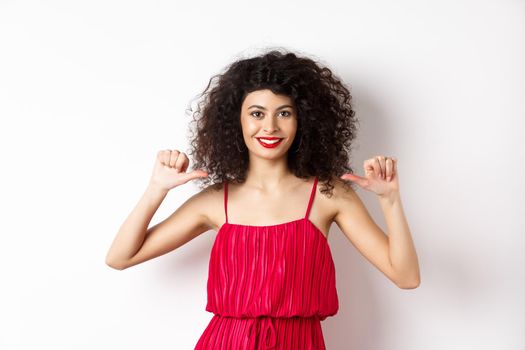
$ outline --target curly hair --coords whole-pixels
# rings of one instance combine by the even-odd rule
[[[352,141],[356,136],[358,120],[352,107],[350,92],[341,80],[328,68],[308,57],[302,57],[285,49],[273,49],[258,56],[237,60],[226,67],[222,74],[213,75],[208,85],[200,95],[205,97],[197,104],[197,110],[187,109],[193,116],[194,129],[190,126],[191,137],[189,154],[193,157],[194,162],[192,168],[208,171],[209,177],[198,179],[201,188],[212,182],[219,183],[226,181],[240,183],[245,182],[249,160],[249,154],[243,138],[240,117],[242,103],[247,94],[255,90],[268,89],[274,93],[288,96],[294,101],[297,111],[297,132],[287,155],[287,163],[289,168],[297,177],[306,179],[311,176],[318,176],[319,182],[326,186],[320,192],[331,195],[333,187],[332,178],[353,171],[349,164]]]

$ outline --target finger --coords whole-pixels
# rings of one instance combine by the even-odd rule
[[[167,150],[166,151],[166,152],[164,156],[165,157],[164,162],[164,164],[167,164],[165,165],[169,167],[171,166],[170,163],[173,151],[169,149]]]
[[[183,155],[184,159],[184,161],[181,167],[181,170],[182,172],[186,172],[188,168],[189,164],[189,159],[187,155],[183,152],[181,154]]]
[[[352,173],[347,173],[342,175],[339,177],[342,179],[361,180],[367,180],[364,178],[359,176]]]
[[[386,177],[386,161],[384,156],[380,155],[381,156],[377,156],[378,162],[379,162],[380,170],[380,174],[382,179],[385,179]]]
[[[379,161],[377,157],[376,157],[374,158],[373,159],[372,166],[373,166],[375,177],[380,178],[381,176],[381,167],[380,169]]]
[[[177,160],[179,158],[180,152],[176,150],[172,150],[174,151],[171,151],[169,161],[169,165],[172,169],[173,168],[176,166]]]
[[[353,181],[357,183],[361,186],[363,187],[366,185],[367,181],[367,179],[353,174],[351,173],[346,173],[339,177],[344,180],[348,180]]]
[[[201,177],[205,177],[209,176],[208,172],[201,170],[195,170],[189,173],[189,174],[192,180],[193,179]]]
[[[365,175],[368,176],[373,175],[375,170],[373,165],[374,161],[373,159],[369,159],[365,161],[364,164]]]
[[[185,153],[180,152],[178,157],[174,166],[175,169],[180,172],[184,171],[183,168],[184,168],[184,164],[186,161],[187,160],[184,154]]]
[[[393,160],[393,175],[394,173],[397,177],[397,158],[393,157],[392,162]]]
[[[209,175],[208,173],[202,170],[193,170],[193,171],[186,173],[181,173],[180,175],[180,179],[185,182],[192,180],[197,178],[206,177]]]
[[[156,157],[156,163],[157,161],[160,162],[162,165],[163,163],[163,153],[164,151],[162,150],[160,151],[158,151]]]
[[[393,161],[391,158],[387,158],[385,162],[386,166],[386,177],[387,181],[390,181],[393,175]]]
[[[164,150],[162,156],[162,162],[165,166],[169,166],[171,150],[167,149],[169,150]]]

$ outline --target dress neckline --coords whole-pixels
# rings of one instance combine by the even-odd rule
[[[324,234],[309,218],[305,217],[302,218],[293,220],[277,224],[267,225],[257,225],[241,224],[237,224],[229,222],[224,222],[219,228],[217,232],[217,235],[222,231],[225,226],[243,227],[258,228],[269,228],[289,225],[295,223],[299,222],[304,221],[310,225],[319,235],[323,237],[326,242],[327,238]]]

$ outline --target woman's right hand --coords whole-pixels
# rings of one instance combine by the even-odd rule
[[[189,164],[189,160],[185,153],[174,150],[162,150],[157,153],[153,172],[150,180],[150,184],[164,190],[168,191],[175,187],[176,187],[196,178],[202,177],[206,177],[209,175],[206,171],[198,170],[194,170],[189,173],[185,173]]]

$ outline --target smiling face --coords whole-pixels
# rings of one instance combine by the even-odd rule
[[[271,90],[265,89],[251,92],[245,98],[241,107],[241,123],[244,141],[251,154],[262,158],[271,159],[279,158],[285,155],[291,146],[295,136],[297,128],[297,116],[294,104],[290,97],[283,95],[276,95]]]

